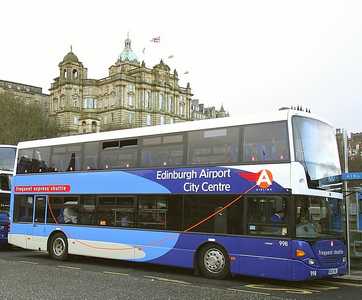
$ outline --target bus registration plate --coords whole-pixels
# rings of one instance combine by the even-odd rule
[[[328,275],[333,275],[338,274],[338,269],[337,268],[333,268],[328,270]]]

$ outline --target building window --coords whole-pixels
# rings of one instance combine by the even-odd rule
[[[86,123],[84,120],[82,123],[82,132],[85,133],[86,133]]]
[[[73,97],[73,107],[78,107],[78,97],[79,96],[75,95]]]
[[[166,124],[165,123],[165,117],[164,116],[160,116],[160,125]]]
[[[56,97],[53,101],[53,110],[56,111],[59,109],[58,104],[58,100]]]
[[[74,116],[73,123],[74,121],[74,125],[79,125],[79,116]]]
[[[162,110],[163,108],[163,94],[160,93],[159,96],[159,109]]]
[[[151,115],[149,114],[147,114],[146,119],[146,124],[147,126],[151,126],[152,122],[151,121]]]
[[[107,115],[105,115],[103,121],[104,124],[107,124]]]
[[[144,98],[145,96],[144,101],[144,105],[145,109],[149,108],[150,93],[147,91],[145,91]]]
[[[171,103],[170,112],[174,113],[175,107],[175,100],[173,96],[171,99]]]
[[[173,101],[172,96],[169,96],[168,101],[168,111],[171,112],[172,112],[172,99]]]
[[[133,95],[129,94],[128,97],[128,104],[129,106],[133,106]]]
[[[96,99],[95,99],[88,97],[86,98],[84,98],[83,103],[83,108],[86,109],[92,109],[96,108]]]
[[[133,112],[129,112],[128,115],[128,120],[129,124],[133,124],[134,122],[134,113]]]
[[[60,109],[63,109],[65,104],[65,96],[61,96],[60,101]]]
[[[179,105],[179,113],[182,117],[184,114],[184,108],[185,104],[181,102]]]
[[[127,89],[128,87],[128,91],[129,93],[134,92],[134,85],[132,84],[128,84]]]
[[[73,79],[78,79],[78,71],[75,69],[73,69]]]
[[[113,123],[114,119],[114,113],[111,113],[111,120]]]
[[[97,132],[97,124],[94,120],[92,123],[92,131],[93,133]]]

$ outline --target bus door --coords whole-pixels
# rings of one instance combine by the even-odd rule
[[[286,278],[291,271],[290,259],[292,251],[291,243],[288,237],[288,221],[290,217],[290,206],[291,201],[287,201],[288,198],[280,196],[265,196],[247,196],[247,233],[253,237],[244,240],[243,252],[252,254],[246,259],[241,266],[245,270],[247,274],[266,277],[277,278]]]
[[[27,248],[37,250],[46,250],[47,239],[45,235],[45,226],[46,204],[46,196],[35,196],[34,207],[33,222],[32,235],[28,241]]]

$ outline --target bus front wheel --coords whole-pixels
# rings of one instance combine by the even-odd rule
[[[206,277],[216,279],[223,279],[229,275],[229,262],[227,254],[225,250],[220,246],[216,244],[208,244],[201,248],[198,261],[199,265],[199,269],[202,274]]]
[[[51,239],[49,249],[49,253],[51,257],[57,260],[66,260],[66,259],[68,255],[68,244],[67,239],[64,234],[60,233],[55,233]]]

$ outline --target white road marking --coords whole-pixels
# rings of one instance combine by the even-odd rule
[[[115,275],[124,276],[129,276],[129,274],[125,273],[113,272],[107,271],[102,272],[105,274]]]
[[[191,283],[179,280],[165,278],[153,276],[143,276],[146,278],[155,280],[168,282],[182,284],[187,285],[191,284]]]
[[[22,263],[36,265],[40,263],[29,261],[17,261]]]
[[[227,288],[227,290],[232,291],[247,293],[255,294],[264,295],[270,296],[271,294],[268,293],[258,292],[246,290],[237,289],[231,288]]]
[[[61,265],[56,266],[59,268],[73,269],[76,270],[80,270],[80,268],[78,267],[67,266]]]

